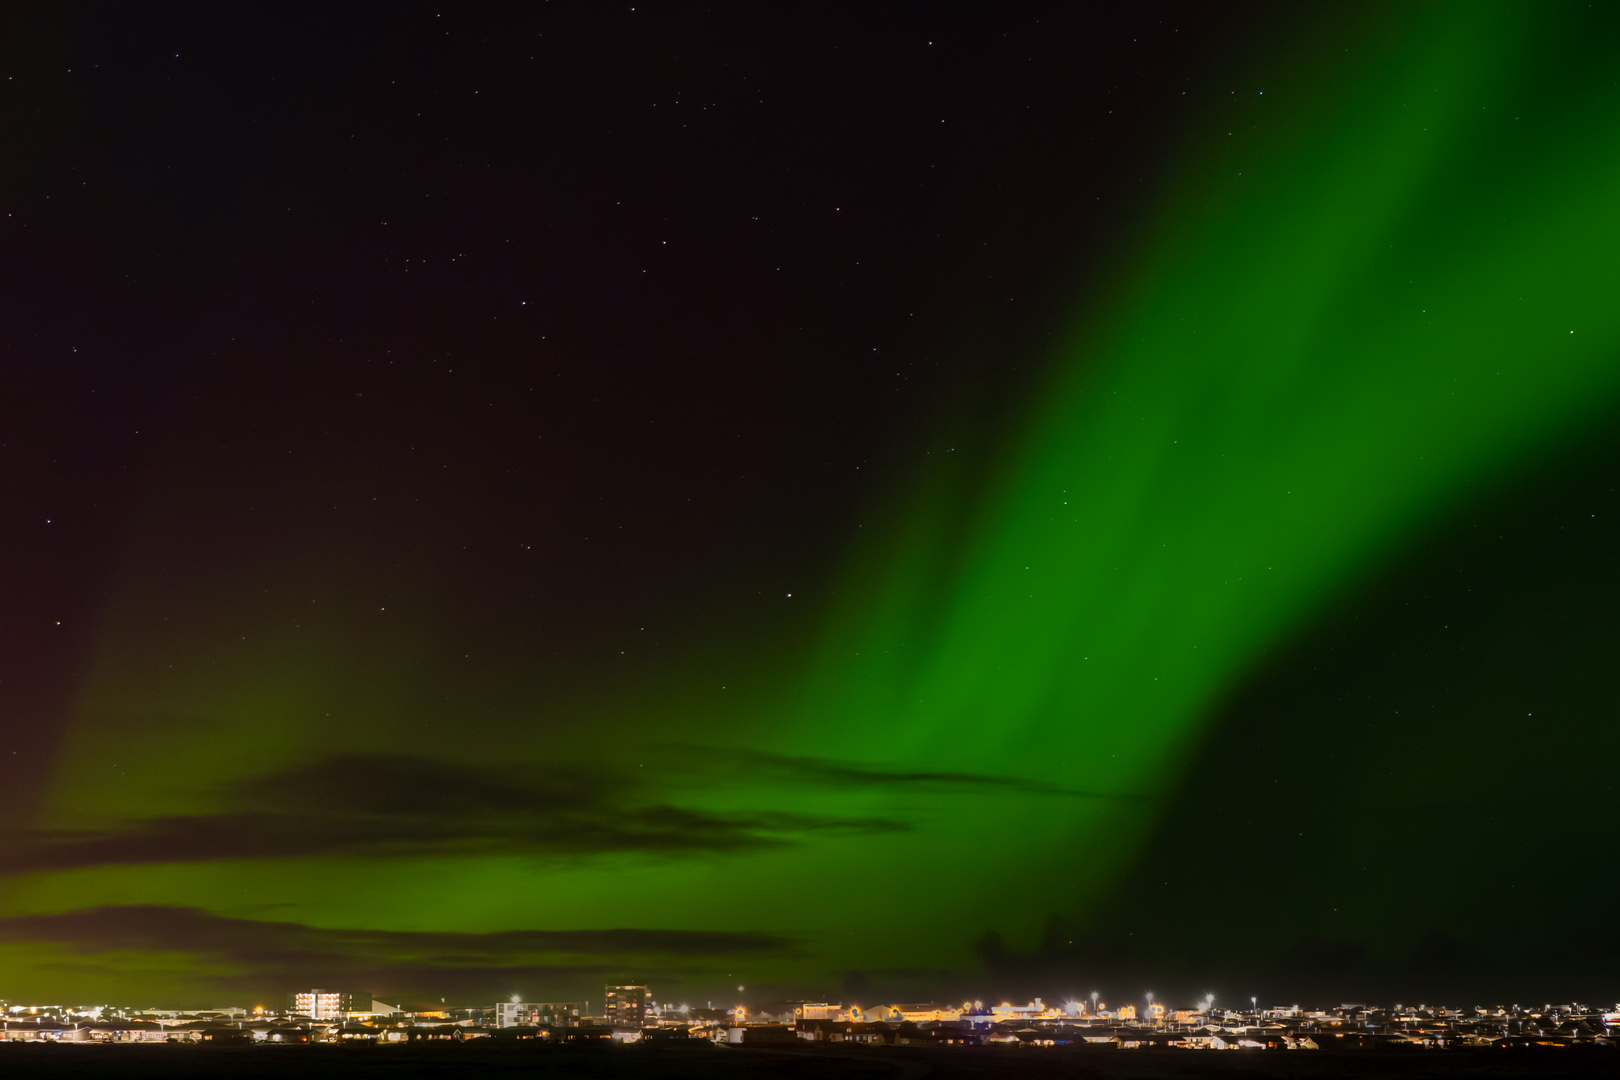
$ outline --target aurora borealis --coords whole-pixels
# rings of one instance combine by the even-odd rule
[[[410,8],[379,29],[323,15],[319,44],[245,16],[105,14],[19,25],[8,106],[25,149],[4,180],[12,305],[7,367],[6,833],[0,855],[0,998],[149,997],[195,1003],[339,983],[410,998],[581,997],[617,972],[674,996],[894,994],[1194,990],[1601,993],[1614,989],[1613,726],[1615,442],[1608,423],[1620,393],[1620,85],[1614,13],[1577,4],[1208,11],[1149,6],[1108,14],[784,25],[669,12],[499,20]]]

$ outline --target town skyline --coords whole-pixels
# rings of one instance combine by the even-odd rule
[[[1620,471],[1620,6],[1561,0],[815,6],[692,4],[438,6],[23,3],[0,16],[0,613],[0,999],[279,1005],[293,987],[374,993],[400,1008],[587,1000],[621,975],[671,1003],[1060,1001],[1265,1003],[1610,1001],[1620,997],[1620,859],[1613,858]]]

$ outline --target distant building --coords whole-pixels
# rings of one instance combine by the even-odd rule
[[[866,1023],[883,1022],[893,1023],[906,1022],[955,1022],[961,1019],[963,1012],[962,1007],[942,1006],[931,1003],[901,1003],[879,1005],[860,1010],[859,1019]]]
[[[990,1007],[990,1013],[996,1022],[1017,1021],[1027,1022],[1039,1020],[1060,1019],[1067,1015],[1063,1007],[1047,1006],[1041,998],[1037,997],[1029,1004],[1017,1007],[1009,1002]]]
[[[546,1025],[556,1027],[578,1025],[581,1011],[581,1002],[499,1002],[495,1007],[496,1026],[502,1028]]]
[[[367,992],[339,991],[316,988],[310,990],[293,992],[288,995],[288,1008],[292,1013],[318,1020],[341,1020],[350,1012],[370,1012],[373,1000],[372,995]]]
[[[944,1005],[937,1005],[933,1003],[913,1003],[890,1005],[891,1010],[898,1013],[903,1021],[918,1022],[957,1022],[963,1014],[964,1007]]]
[[[604,1016],[610,1025],[639,1028],[644,1025],[651,1002],[651,996],[647,986],[638,984],[621,984],[605,986]]]
[[[762,1003],[747,1007],[743,1013],[748,1023],[792,1023],[803,1017],[801,1011],[804,1005],[801,1000]]]
[[[838,1019],[843,1010],[841,1006],[822,1002],[803,1002],[796,1005],[794,1020],[819,1020]]]

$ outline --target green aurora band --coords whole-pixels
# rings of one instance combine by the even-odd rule
[[[736,673],[754,661],[695,648],[690,670],[661,691],[604,705],[620,729],[646,738],[696,719],[731,733],[700,756],[720,764],[685,786],[671,779],[659,798],[710,814],[793,813],[834,825],[733,853],[546,856],[496,851],[205,860],[33,870],[5,881],[0,916],[117,904],[167,904],[324,927],[478,931],[615,927],[760,930],[793,938],[794,950],[737,963],[627,955],[614,960],[693,990],[736,980],[828,988],[846,970],[971,970],[973,940],[990,928],[1027,943],[1052,912],[1082,917],[1123,871],[1217,705],[1258,662],[1508,472],[1544,461],[1608,415],[1619,389],[1620,82],[1585,8],[1473,5],[1392,8],[1289,37],[1289,54],[1259,62],[1199,117],[1110,272],[1087,290],[1023,430],[975,485],[939,473],[861,540],[839,584],[815,649],[786,663],[760,648],[759,670],[796,672],[764,686]],[[426,625],[380,637],[335,613],[308,617],[301,637],[272,632],[228,648],[143,633],[137,613],[158,585],[132,585],[111,607],[40,826],[57,830],[210,810],[222,785],[320,756],[376,750],[374,719],[433,709],[386,657],[430,636]],[[45,944],[11,944],[0,955],[47,993],[169,985],[192,992],[229,976],[209,957],[131,952],[85,957]],[[514,743],[514,761],[542,764],[590,751],[555,737]],[[678,772],[685,749],[651,746],[627,766]],[[165,717],[162,739],[127,740],[138,716]],[[182,585],[200,598],[222,586],[198,570]],[[889,783],[833,761],[908,773]],[[137,543],[129,580],[150,583],[146,559]],[[334,728],[324,715],[341,707],[364,721]],[[524,957],[530,963],[579,963],[561,951]],[[477,763],[475,747],[446,746],[450,760]]]

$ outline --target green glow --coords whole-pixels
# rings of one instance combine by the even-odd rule
[[[1451,26],[1421,29],[1406,77],[1361,90],[1354,120],[1329,129],[1275,132],[1271,142],[1221,156],[1242,178],[1196,200],[1223,208],[1216,219],[1171,227],[1132,273],[1124,318],[1088,318],[1026,444],[1015,455],[959,567],[942,573],[950,603],[929,608],[933,587],[895,594],[876,638],[845,634],[865,659],[851,664],[915,752],[963,763],[986,754],[985,737],[1003,743],[1039,734],[1077,753],[1068,763],[1044,754],[1027,764],[1076,785],[1135,791],[1135,769],[1108,765],[1082,747],[1155,757],[1161,737],[1186,725],[1253,655],[1399,539],[1438,518],[1466,484],[1502,467],[1609,401],[1616,318],[1611,314],[1614,156],[1553,164],[1505,144],[1515,102],[1495,81],[1511,54],[1495,41],[1450,41]],[[1469,237],[1459,214],[1490,203],[1499,218]],[[848,669],[832,669],[829,698],[848,685]],[[1447,131],[1448,154],[1431,146],[1426,130]],[[848,617],[851,626],[871,620],[863,598]],[[902,551],[930,528],[918,521]],[[882,591],[887,565],[867,585]]]
[[[1584,123],[1608,113],[1592,98],[1572,117],[1552,75],[1558,52],[1518,18],[1474,7],[1466,20],[1435,11],[1405,28],[1399,50],[1357,41],[1359,78],[1241,90],[1227,125],[1236,133],[1172,185],[1153,235],[1110,294],[1092,300],[1025,441],[1010,456],[959,556],[919,564],[917,553],[952,549],[939,514],[919,510],[890,555],[859,576],[816,683],[814,715],[849,717],[843,749],[853,754],[880,730],[893,757],[931,767],[1012,771],[1099,792],[1165,792],[1201,718],[1261,653],[1500,471],[1546,452],[1611,406],[1616,382],[1615,246],[1620,153]],[[1127,843],[1145,815],[1106,816],[1092,803],[1015,825],[1032,847],[1058,841],[1087,867],[1067,880],[1071,893],[1039,900],[1055,911],[1106,885],[1109,848]],[[999,821],[974,838],[994,854],[1012,821]]]
[[[895,819],[909,830],[803,840],[791,847],[697,857],[296,859],[43,871],[12,879],[0,899],[6,914],[135,902],[202,906],[220,914],[399,929],[640,926],[757,928],[794,937],[803,950],[758,977],[824,983],[850,968],[970,965],[969,942],[988,928],[1026,936],[1052,911],[1082,912],[1128,858],[1206,715],[1259,658],[1504,471],[1547,456],[1611,409],[1619,383],[1620,90],[1585,57],[1578,15],[1550,9],[1473,5],[1399,10],[1345,41],[1330,36],[1269,86],[1240,81],[1195,124],[1138,240],[1081,309],[1025,431],[1000,457],[982,491],[934,483],[852,560],[817,651],[789,678],[734,705],[713,690],[738,669],[780,658],[711,659],[679,683],[644,687],[592,719],[652,743],[689,718],[770,753],[1019,778],[1116,798],[929,785],[787,783],[769,776],[647,781],[675,806]],[[376,750],[409,721],[436,720],[435,673],[390,658],[430,636],[426,624],[391,637],[353,629],[353,613],[308,614],[304,627],[218,648],[211,583],[179,575],[191,629],[150,637],[135,615],[152,601],[133,590],[112,607],[44,824],[55,827],[208,808],[218,783],[310,757]],[[510,686],[511,756],[536,764],[591,750],[545,737],[549,703],[538,690]],[[474,764],[488,756],[473,740],[438,739],[435,754]],[[909,932],[895,935],[880,912],[902,910]],[[675,760],[649,744],[637,769]],[[175,761],[196,784],[174,783]]]

